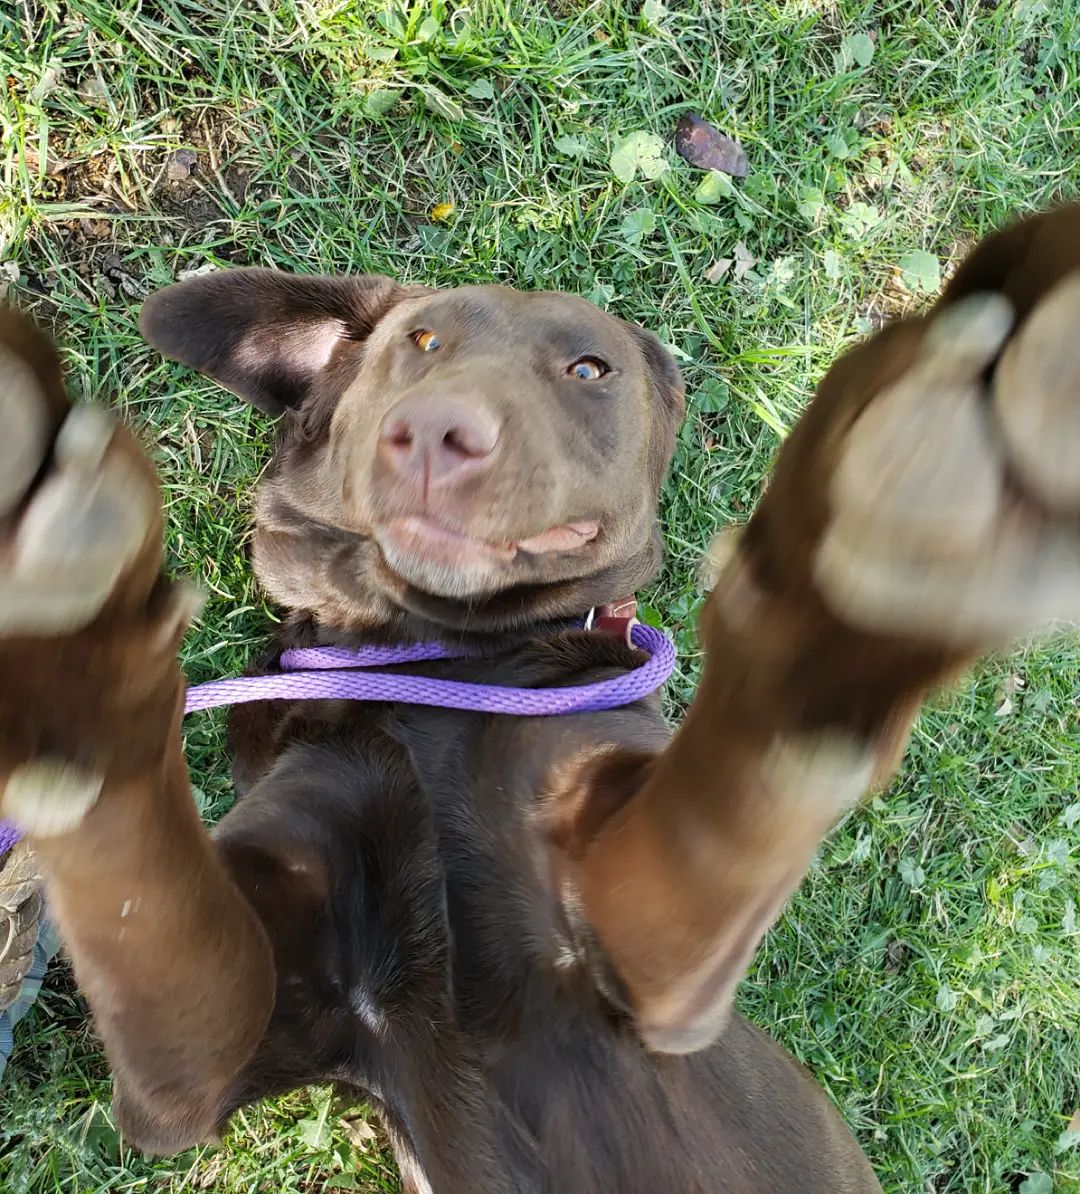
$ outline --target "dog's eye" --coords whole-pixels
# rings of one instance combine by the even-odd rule
[[[412,339],[417,348],[424,352],[433,352],[441,348],[441,341],[438,335],[432,330],[422,329],[412,333]]]
[[[585,357],[574,362],[567,371],[571,376],[584,381],[598,380],[611,371],[609,366],[604,362],[595,358]]]

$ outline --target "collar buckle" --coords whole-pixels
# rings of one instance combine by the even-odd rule
[[[611,603],[607,603],[591,608],[585,620],[585,630],[616,635],[624,639],[627,645],[633,646],[631,636],[634,625],[638,624],[636,598],[632,596]]]

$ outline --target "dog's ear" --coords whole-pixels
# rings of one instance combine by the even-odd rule
[[[638,344],[651,377],[659,395],[674,416],[681,419],[685,409],[685,383],[674,357],[655,334],[635,324],[627,324]]]
[[[685,413],[685,382],[673,356],[655,334],[633,323],[626,323],[641,353],[656,399],[652,406],[649,464],[650,487],[657,491],[662,484],[675,449],[676,437]]]
[[[424,292],[420,287],[404,287],[379,274],[344,277],[305,277],[267,269],[250,268],[216,272],[170,286],[150,296],[141,309],[139,324],[143,337],[159,351],[203,373],[267,413],[275,415],[301,404],[321,372],[332,363],[341,347],[365,339],[382,316],[404,297]]]

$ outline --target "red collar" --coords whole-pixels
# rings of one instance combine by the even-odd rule
[[[585,629],[617,635],[629,643],[632,629],[637,622],[637,602],[635,596],[629,596],[613,602],[594,607],[586,618]]]

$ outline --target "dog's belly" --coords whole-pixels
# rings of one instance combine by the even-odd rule
[[[377,1097],[403,1160],[436,1191],[531,1190],[563,1194],[751,1191],[862,1194],[879,1189],[865,1160],[825,1096],[785,1052],[738,1016],[713,1048],[691,1057],[655,1056],[644,1051],[629,1020],[600,994],[551,888],[545,843],[533,815],[544,768],[581,744],[627,733],[621,719],[609,715],[535,723],[487,720],[452,712],[353,707],[341,723],[317,722],[308,741],[289,745],[223,824],[219,838],[275,942],[279,977],[278,1004],[266,1043],[230,1100],[233,1106],[272,1091],[330,1079],[347,1081]],[[668,731],[654,706],[629,714],[635,739],[661,747]]]

